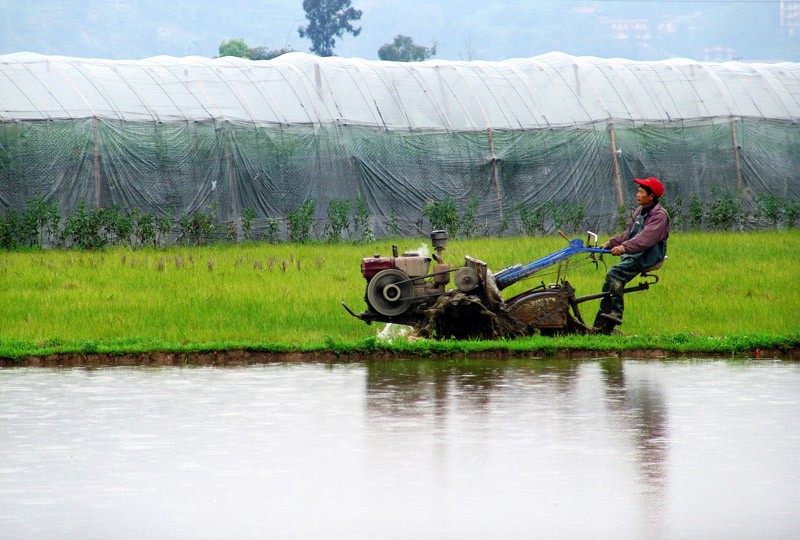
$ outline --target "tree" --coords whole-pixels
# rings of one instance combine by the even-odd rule
[[[289,52],[295,52],[291,47],[285,47],[278,49],[268,49],[262,46],[251,48],[241,39],[232,39],[219,45],[219,57],[232,56],[254,60],[268,60]]]
[[[359,35],[361,28],[354,28],[350,21],[359,21],[363,12],[350,6],[350,0],[304,0],[303,5],[309,25],[297,28],[301,38],[308,37],[312,43],[311,52],[324,57],[332,56],[334,47],[336,42],[335,37],[340,37],[346,32],[351,33],[354,37]]]
[[[221,43],[219,47],[219,57],[230,56],[246,58],[246,54],[249,48],[245,42],[241,39],[233,39]]]
[[[424,61],[436,54],[437,45],[435,41],[430,48],[414,44],[412,37],[401,35],[397,35],[392,43],[385,44],[379,48],[378,55],[381,60],[408,62]]]
[[[265,47],[261,46],[248,49],[246,57],[252,60],[269,60],[290,52],[295,52],[291,47],[285,47],[277,49],[268,49]]]

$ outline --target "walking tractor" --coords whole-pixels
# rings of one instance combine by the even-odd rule
[[[589,231],[586,243],[580,238],[569,239],[561,233],[568,243],[567,247],[526,264],[512,265],[495,273],[481,260],[466,255],[463,266],[454,267],[444,262],[443,256],[448,236],[445,230],[432,231],[430,237],[435,253],[430,257],[414,252],[398,254],[397,246],[392,246],[392,256],[376,255],[362,259],[361,272],[366,281],[366,311],[356,314],[342,301],[343,307],[352,315],[369,324],[373,322],[393,323],[411,326],[424,338],[491,339],[517,337],[539,333],[547,335],[573,333],[609,333],[614,328],[599,324],[587,325],[580,310],[580,303],[603,298],[611,293],[603,292],[579,297],[565,277],[569,266],[584,262],[597,264],[610,250],[597,247],[597,235]],[[547,285],[542,281],[537,285],[508,299],[503,297],[503,290],[520,281],[554,273],[558,276],[555,283]],[[642,272],[639,284],[625,289],[625,293],[647,290],[658,281],[658,276],[651,274],[657,267]]]

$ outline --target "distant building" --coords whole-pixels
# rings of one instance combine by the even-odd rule
[[[701,56],[702,61],[721,62],[734,60],[734,48],[717,46],[715,47],[709,47],[702,49]]]
[[[800,35],[800,1],[780,0],[780,24],[782,29],[785,29],[790,36]]]
[[[647,42],[652,38],[648,20],[646,19],[617,19],[601,18],[601,21],[609,27],[613,39],[623,41]]]

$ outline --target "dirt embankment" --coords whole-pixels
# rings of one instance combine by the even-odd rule
[[[45,356],[33,356],[22,359],[0,359],[0,367],[106,367],[129,366],[237,366],[276,363],[336,363],[382,361],[404,358],[447,359],[462,358],[461,354],[437,354],[421,357],[382,351],[367,353],[338,354],[333,351],[276,353],[238,350],[197,353],[175,353],[155,352],[117,355],[107,354],[64,353]],[[483,351],[469,356],[473,358],[509,359],[516,358],[552,358],[575,359],[616,357],[637,359],[692,358],[752,358],[762,360],[778,360],[800,361],[800,347],[787,350],[777,349],[759,349],[734,353],[678,352],[655,349],[643,349],[620,351],[596,351],[573,349],[561,349],[554,351],[534,350],[523,353],[504,351]]]

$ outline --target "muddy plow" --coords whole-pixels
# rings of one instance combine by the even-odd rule
[[[462,266],[454,267],[444,262],[443,254],[448,238],[446,231],[433,231],[430,236],[434,252],[430,257],[414,252],[398,254],[397,246],[392,246],[392,256],[376,255],[362,259],[361,272],[366,281],[365,301],[368,309],[357,314],[342,301],[342,306],[352,315],[367,323],[380,322],[412,326],[421,337],[444,339],[498,339],[540,334],[548,335],[567,334],[612,333],[613,327],[599,321],[587,325],[580,308],[583,302],[599,299],[609,294],[604,292],[579,297],[566,277],[569,266],[588,262],[597,265],[610,251],[597,246],[597,235],[589,231],[586,243],[581,238],[569,239],[562,234],[568,244],[565,248],[528,263],[512,265],[494,273],[483,260],[467,256]],[[502,292],[516,283],[556,273],[555,283],[547,284],[543,281],[531,288],[506,299]],[[652,268],[642,273],[638,284],[625,289],[625,294],[645,290],[659,281]]]

